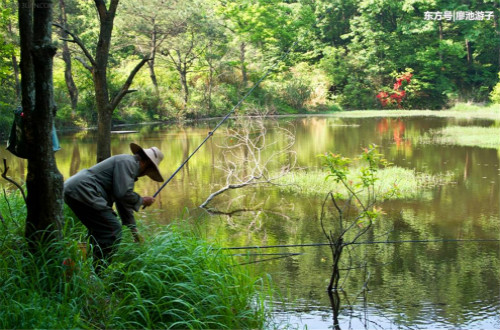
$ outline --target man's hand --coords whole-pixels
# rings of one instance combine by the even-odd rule
[[[145,207],[149,206],[153,204],[155,200],[155,198],[151,197],[143,197],[142,205]]]

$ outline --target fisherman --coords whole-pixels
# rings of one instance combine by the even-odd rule
[[[163,178],[158,167],[164,156],[162,152],[156,147],[145,149],[134,143],[130,143],[130,148],[133,155],[124,154],[112,156],[88,169],[84,169],[68,179],[64,185],[64,200],[83,224],[87,227],[90,243],[93,247],[94,265],[98,273],[111,262],[111,258],[116,249],[116,245],[120,242],[123,224],[131,230],[135,242],[143,241],[137,229],[133,211],[138,211],[141,206],[149,206],[156,200],[152,197],[142,197],[133,191],[135,182],[140,177],[146,175],[155,181],[162,182]],[[114,202],[122,223],[117,219],[117,215],[112,209]]]

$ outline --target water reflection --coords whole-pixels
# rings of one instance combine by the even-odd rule
[[[294,256],[246,266],[255,274],[270,273],[288,304],[279,306],[275,321],[290,322],[298,327],[355,329],[406,328],[469,328],[500,329],[500,252],[498,243],[434,243],[423,244],[399,244],[355,247],[350,254],[356,263],[367,262],[369,275],[368,290],[361,291],[368,275],[363,271],[352,271],[346,279],[337,304],[333,306],[326,292],[331,267],[328,247],[303,247],[265,251],[271,253],[300,253]],[[316,117],[266,120],[270,141],[275,141],[277,147],[284,145],[284,136],[272,128],[277,124],[294,126],[297,166],[315,168],[320,166],[319,154],[329,150],[352,158],[371,142],[377,144],[388,160],[396,165],[431,174],[451,173],[455,183],[434,188],[425,192],[427,198],[420,200],[400,200],[383,203],[387,215],[378,225],[376,235],[390,230],[390,240],[469,238],[497,238],[500,231],[499,201],[500,193],[499,151],[492,149],[421,143],[421,137],[432,130],[449,125],[493,125],[487,121],[459,122],[455,119],[435,118],[390,118],[365,119]],[[137,214],[140,220],[166,224],[178,218],[196,227],[200,234],[226,246],[297,244],[324,241],[318,218],[323,196],[305,198],[299,195],[285,194],[274,186],[254,187],[225,194],[216,200],[218,209],[230,212],[246,207],[256,207],[253,211],[211,216],[197,208],[219,185],[224,184],[225,176],[217,167],[222,159],[221,145],[226,137],[221,128],[189,162],[159,195],[155,205]],[[112,154],[129,153],[128,143],[135,142],[145,147],[158,146],[166,156],[160,167],[164,177],[170,176],[192,150],[203,140],[216,122],[207,121],[193,125],[155,125],[133,127],[136,132],[112,135]],[[73,134],[60,134],[61,150],[56,153],[58,167],[65,178],[94,164],[96,149],[94,133],[90,131]],[[26,162],[12,156],[2,148],[0,158],[7,158],[11,176],[24,181]],[[161,187],[159,183],[140,179],[135,187],[140,194],[151,195]],[[229,121],[227,126],[235,129],[235,121]],[[246,257],[234,257],[245,263]]]

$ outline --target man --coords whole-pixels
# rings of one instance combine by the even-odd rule
[[[163,182],[158,166],[163,158],[163,153],[156,147],[145,149],[132,142],[130,146],[133,155],[124,154],[113,156],[99,163],[88,169],[84,169],[68,179],[64,185],[64,198],[66,203],[80,220],[88,229],[90,242],[93,246],[93,253],[97,271],[110,262],[117,243],[121,240],[122,225],[130,227],[135,241],[139,242],[141,238],[136,227],[133,211],[138,211],[141,206],[149,206],[156,200],[152,197],[142,197],[133,191],[136,179],[145,175],[156,181]],[[114,202],[122,223],[118,219],[112,208]]]

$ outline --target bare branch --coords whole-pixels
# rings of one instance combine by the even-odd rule
[[[9,182],[15,185],[20,191],[25,202],[26,204],[26,198],[25,193],[21,185],[12,179],[8,178],[7,175],[9,168],[7,165],[7,161],[4,157],[3,161],[4,165],[4,170],[2,174],[2,177]]]
[[[221,163],[215,166],[226,174],[225,182],[225,186],[209,195],[207,199],[199,206],[205,208],[217,196],[229,190],[258,185],[277,185],[276,180],[282,177],[291,171],[296,166],[296,155],[292,148],[296,139],[289,129],[281,129],[286,143],[278,150],[271,150],[277,146],[276,142],[267,143],[267,130],[262,121],[259,119],[242,122],[241,129],[227,129],[227,138],[218,146],[223,149]],[[281,157],[286,154],[291,155],[286,158],[285,164],[279,163]],[[278,165],[279,171],[274,170]],[[271,166],[275,167],[271,173]]]

